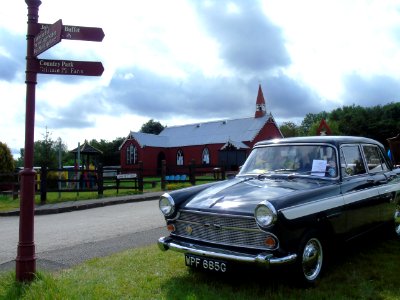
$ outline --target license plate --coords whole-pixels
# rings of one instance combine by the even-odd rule
[[[227,271],[227,263],[223,261],[207,258],[200,257],[187,254],[185,254],[185,262],[186,266],[205,269],[206,270],[217,272],[221,272],[223,273]]]

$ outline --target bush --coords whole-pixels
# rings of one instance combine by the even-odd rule
[[[168,183],[166,186],[167,190],[174,190],[181,189],[183,188],[193,186],[189,183]]]
[[[6,144],[1,142],[0,143],[0,173],[10,173],[14,172],[15,167],[13,157],[10,150]]]
[[[13,158],[11,154],[11,152],[7,145],[4,143],[0,142],[0,187],[0,191],[13,189],[11,184],[1,184],[2,183],[9,183],[14,181],[14,177],[13,174],[15,170],[15,167]]]
[[[49,171],[47,175],[47,188],[58,188],[58,185],[59,179],[62,180],[66,180],[66,176],[65,172],[51,171]],[[61,173],[60,176],[59,178],[59,173]],[[62,184],[65,185],[65,183]]]

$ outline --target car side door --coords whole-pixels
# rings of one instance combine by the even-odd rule
[[[376,145],[367,144],[362,146],[369,173],[375,175],[376,179],[375,185],[379,187],[380,201],[380,210],[381,216],[380,221],[383,222],[387,221],[392,220],[395,210],[395,203],[394,201],[396,192],[399,188],[399,178],[396,172],[391,169],[391,167],[386,160],[383,154],[382,149]]]
[[[343,196],[345,208],[347,233],[349,238],[353,236],[357,235],[374,227],[379,223],[381,218],[380,213],[380,198],[379,189],[376,185],[379,180],[384,178],[367,172],[362,150],[361,145],[357,144],[345,144],[340,147],[340,152],[341,174],[342,178],[341,191]]]

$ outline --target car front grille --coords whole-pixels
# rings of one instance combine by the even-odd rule
[[[259,229],[254,218],[254,217],[205,213],[190,211],[180,211],[179,216],[175,222],[175,230],[173,234],[178,236],[210,243],[221,244],[228,246],[251,248],[272,250],[264,244],[265,240],[268,236],[273,236],[272,234],[265,232]]]

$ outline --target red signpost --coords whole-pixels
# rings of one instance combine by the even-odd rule
[[[88,27],[69,25],[62,25],[61,39],[76,40],[90,41],[97,42],[101,42],[103,39],[105,35],[102,29],[103,28],[92,27]],[[39,30],[44,30],[47,28],[51,26],[52,25],[48,24],[40,23]]]
[[[34,49],[33,53],[35,57],[36,56],[44,52],[55,45],[61,41],[62,21],[63,20],[58,20],[57,22],[47,27],[39,32],[34,38]]]
[[[25,134],[24,169],[20,172],[21,182],[20,216],[19,231],[19,240],[17,248],[16,267],[16,279],[21,282],[24,281],[31,281],[35,278],[36,268],[36,263],[34,237],[34,208],[35,186],[35,172],[33,168],[34,145],[35,105],[35,89],[37,82],[37,73],[46,74],[99,76],[103,73],[104,69],[101,62],[85,62],[62,60],[53,60],[37,59],[36,57],[58,43],[63,39],[95,41],[100,41],[104,38],[104,34],[101,28],[96,28],[73,26],[63,26],[60,20],[51,25],[44,25],[38,24],[38,13],[41,0],[25,0],[28,8],[28,15],[26,69],[26,109]]]
[[[94,76],[101,76],[104,70],[103,66],[101,62],[79,61],[55,60],[39,59],[34,60],[34,71],[38,73],[44,74],[61,75],[71,75]]]

